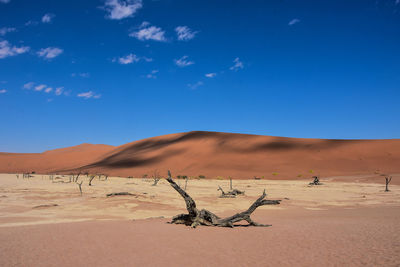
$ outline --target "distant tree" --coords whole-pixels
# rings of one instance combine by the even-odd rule
[[[385,192],[389,192],[390,190],[389,191],[388,186],[392,179],[392,176],[386,176],[385,179],[386,186],[385,187]]]

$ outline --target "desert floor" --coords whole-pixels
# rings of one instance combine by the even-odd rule
[[[195,229],[181,225],[166,224],[172,216],[185,212],[185,203],[175,190],[163,179],[154,187],[151,179],[133,179],[110,177],[107,181],[93,180],[93,186],[88,186],[88,178],[84,177],[81,197],[77,184],[69,181],[68,175],[52,181],[45,175],[36,175],[28,179],[12,174],[0,174],[0,266],[211,266],[373,266],[400,266],[400,185],[390,185],[390,192],[384,192],[384,185],[364,182],[340,182],[340,177],[324,178],[321,186],[307,186],[309,181],[233,180],[233,187],[245,191],[245,195],[232,199],[219,197],[218,184],[228,191],[229,180],[188,180],[187,191],[195,200],[199,208],[206,208],[221,216],[228,216],[248,208],[265,188],[269,199],[282,199],[281,205],[259,207],[253,215],[255,221],[273,226],[265,228],[252,227],[222,228],[201,226]],[[133,195],[106,197],[107,193],[128,192]],[[185,180],[175,180],[184,188]],[[353,180],[364,180],[361,176]],[[393,179],[399,179],[397,174]]]

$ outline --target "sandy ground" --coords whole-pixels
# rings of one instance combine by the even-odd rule
[[[170,217],[185,211],[185,203],[166,181],[162,180],[154,187],[151,179],[132,179],[111,177],[106,181],[95,180],[90,188],[86,177],[83,183],[83,197],[79,193],[78,186],[73,183],[53,183],[48,176],[37,175],[28,179],[9,174],[0,174],[0,243],[1,247],[0,266],[158,266],[162,265],[171,266],[311,266],[400,266],[400,185],[390,185],[391,192],[385,192],[382,184],[338,182],[338,177],[323,179],[324,186],[312,187],[307,186],[308,181],[234,180],[234,188],[247,191],[244,196],[233,199],[219,199],[218,184],[228,190],[229,180],[189,180],[186,191],[196,200],[198,208],[206,208],[219,215],[226,216],[246,209],[266,188],[269,199],[282,199],[282,205],[260,207],[252,218],[261,223],[274,224],[268,228],[240,227],[233,229],[205,227],[194,229],[180,225],[166,224]],[[109,193],[127,191],[134,195],[105,197]],[[66,175],[62,181],[70,181]],[[184,180],[176,180],[183,186]]]

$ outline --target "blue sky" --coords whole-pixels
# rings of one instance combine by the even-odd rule
[[[400,138],[400,0],[270,1],[255,1],[89,0],[84,1],[0,0],[0,151],[15,152],[36,152],[83,143],[101,143],[115,145],[158,135],[195,130],[219,131],[308,138]]]

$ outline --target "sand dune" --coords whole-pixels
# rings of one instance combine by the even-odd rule
[[[271,179],[295,179],[307,177],[317,174],[324,176],[371,174],[382,173],[400,173],[400,139],[384,140],[339,140],[291,138],[212,132],[202,132],[196,131],[155,137],[133,142],[117,147],[102,145],[92,145],[86,144],[74,147],[54,150],[35,154],[0,153],[0,172],[12,172],[33,171],[37,173],[85,171],[92,173],[104,173],[116,176],[129,176],[140,177],[145,174],[152,175],[156,169],[162,175],[168,168],[176,175],[198,176],[204,174],[207,178],[228,177],[246,179],[256,176]]]

